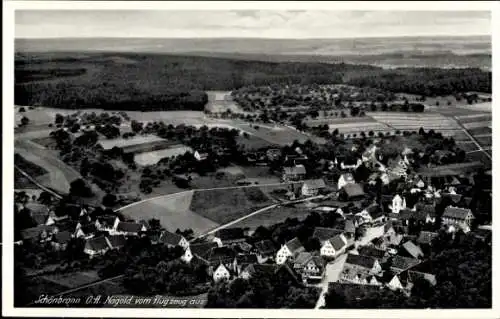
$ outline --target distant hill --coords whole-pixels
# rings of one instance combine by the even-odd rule
[[[329,39],[301,39],[211,38],[185,39],[163,38],[108,38],[16,39],[15,44],[16,52],[53,52],[57,51],[90,52],[98,51],[183,54],[250,59],[263,61],[284,62],[282,61],[305,62],[371,64],[387,67],[405,66],[432,67],[477,67],[485,69],[491,69],[491,37],[483,36],[473,36],[471,37],[405,37],[383,38]]]

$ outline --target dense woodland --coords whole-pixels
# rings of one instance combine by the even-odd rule
[[[409,68],[389,70],[367,65],[306,63],[289,62],[281,63],[224,59],[206,57],[121,53],[89,54],[83,57],[72,52],[36,55],[38,60],[32,60],[29,54],[16,57],[15,103],[21,105],[45,105],[68,108],[81,108],[100,107],[108,109],[137,110],[202,110],[207,101],[206,90],[232,90],[247,86],[259,86],[291,84],[326,84],[345,83],[358,86],[380,88],[388,91],[414,93],[432,96],[468,91],[491,92],[491,72],[484,72],[479,69],[447,69]]]

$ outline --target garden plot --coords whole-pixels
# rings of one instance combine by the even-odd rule
[[[433,129],[437,131],[443,130],[456,129],[460,128],[458,124],[454,120],[439,114],[434,113],[432,114],[419,114],[417,115],[409,113],[400,113],[388,112],[386,113],[370,113],[371,116],[378,121],[396,129],[403,130],[418,130],[421,126],[425,129]]]
[[[143,166],[154,165],[158,163],[162,158],[172,157],[184,154],[187,152],[193,152],[192,148],[184,145],[174,145],[166,149],[148,152],[140,153],[134,155],[134,160],[138,165]]]
[[[78,272],[59,274],[44,275],[43,279],[51,283],[66,287],[70,289],[91,283],[96,281],[100,279],[96,271],[80,271]]]
[[[477,136],[473,137],[477,140],[480,145],[484,147],[491,146],[492,144],[492,136],[487,136],[475,137]]]

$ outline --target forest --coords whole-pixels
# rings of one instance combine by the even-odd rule
[[[247,86],[257,86],[299,84],[303,85],[344,83],[358,86],[378,88],[393,92],[402,92],[422,94],[429,96],[471,91],[491,92],[491,72],[485,72],[478,69],[405,68],[389,70],[367,65],[285,62],[271,62],[240,60],[220,58],[156,54],[120,53],[90,53],[83,56],[78,53],[50,53],[36,54],[16,55],[15,103],[19,105],[49,106],[65,108],[96,108],[131,110],[202,110],[207,101],[206,90],[232,90]]]

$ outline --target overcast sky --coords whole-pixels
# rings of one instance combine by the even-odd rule
[[[169,11],[165,10],[145,11],[132,10],[122,11],[73,11],[51,10],[38,11],[34,10],[22,11],[17,10],[15,16],[15,37],[20,38],[95,37],[158,37],[165,38],[228,37],[289,38],[327,38],[442,35],[491,35],[490,12],[480,11],[302,11]]]

